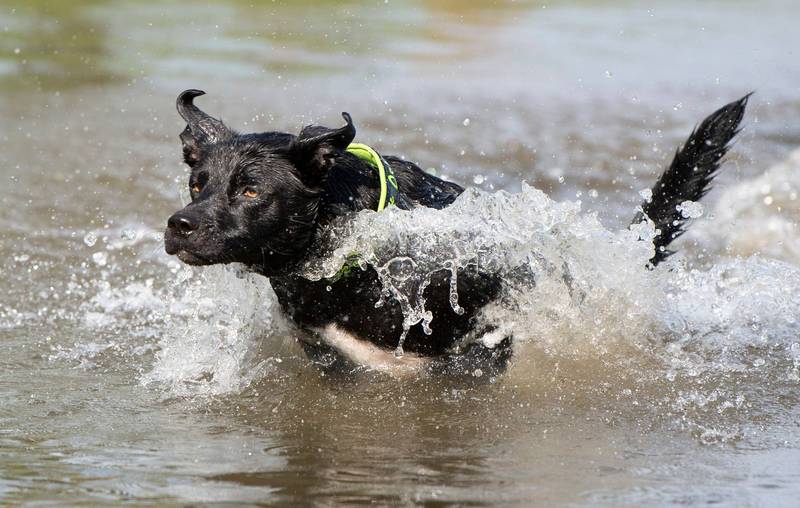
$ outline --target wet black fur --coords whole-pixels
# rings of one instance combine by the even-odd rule
[[[375,169],[344,150],[356,136],[351,117],[344,112],[346,125],[336,130],[313,125],[305,128],[298,135],[276,132],[240,135],[198,109],[192,102],[202,91],[187,90],[178,97],[178,110],[188,125],[181,135],[185,162],[191,167],[191,203],[169,218],[164,249],[189,264],[198,265],[239,262],[268,277],[284,311],[302,328],[307,330],[332,324],[388,350],[398,346],[403,317],[399,304],[391,299],[377,310],[373,304],[380,299],[382,288],[374,269],[358,270],[337,281],[309,281],[296,273],[297,265],[308,256],[311,245],[333,218],[376,207],[379,195],[379,182]],[[469,369],[484,362],[501,370],[510,356],[510,337],[493,350],[478,346],[455,350],[465,336],[476,333],[475,317],[483,306],[499,296],[502,282],[497,275],[480,272],[473,268],[458,271],[459,302],[466,312],[457,315],[449,304],[449,272],[436,273],[424,294],[427,309],[433,312],[432,335],[426,335],[419,324],[410,329],[403,350],[440,359],[432,365],[438,370]],[[706,191],[736,130],[746,105],[747,97],[712,114],[697,128],[655,186],[652,201],[642,207],[661,232],[655,243],[664,248],[683,231],[684,222],[674,207],[683,201],[699,199]],[[404,210],[419,206],[441,209],[452,203],[464,189],[422,171],[417,165],[396,157],[386,156],[398,180],[400,195],[398,206]],[[312,339],[303,344],[310,357],[330,366],[341,360],[322,344]],[[653,260],[655,265],[669,253],[660,249]]]
[[[733,139],[738,133],[750,93],[739,100],[728,104],[711,114],[696,127],[682,147],[678,149],[670,166],[661,176],[653,187],[651,200],[642,204],[642,210],[655,224],[658,234],[654,239],[656,252],[651,262],[654,266],[675,252],[667,249],[669,244],[684,233],[688,219],[683,217],[677,207],[684,201],[698,201],[710,191],[710,184],[720,167],[721,160],[728,150]],[[641,212],[633,219],[634,224],[640,222],[643,218]]]

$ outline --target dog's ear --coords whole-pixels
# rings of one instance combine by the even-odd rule
[[[319,126],[308,126],[302,129],[299,135],[294,139],[289,148],[289,155],[300,171],[301,177],[306,184],[313,186],[319,186],[324,180],[335,159],[343,153],[353,140],[356,134],[356,130],[353,124],[351,116],[343,111],[342,116],[347,124],[337,130]]]
[[[176,105],[180,115],[187,123],[186,128],[181,132],[180,136],[183,146],[184,161],[191,167],[199,162],[204,147],[214,144],[230,136],[231,132],[223,122],[210,116],[202,111],[193,104],[194,98],[206,94],[200,90],[191,89],[183,92],[179,95]]]

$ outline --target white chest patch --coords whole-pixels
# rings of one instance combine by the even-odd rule
[[[341,355],[353,363],[368,369],[387,373],[396,377],[403,377],[414,376],[422,374],[429,363],[430,359],[407,353],[401,356],[397,356],[392,352],[377,346],[367,340],[361,339],[331,323],[323,328],[315,328],[314,331],[324,343],[335,349]]]

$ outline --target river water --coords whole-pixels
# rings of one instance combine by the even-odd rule
[[[89,505],[448,503],[467,505],[667,506],[682,505],[796,506],[800,490],[800,229],[800,113],[799,4],[790,0],[677,2],[650,7],[626,1],[565,3],[422,0],[365,2],[217,2],[188,6],[170,2],[1,2],[0,13],[0,504]],[[474,190],[444,213],[364,214],[342,242],[380,253],[386,237],[405,237],[419,266],[469,259],[480,244],[482,260],[504,269],[524,261],[538,280],[535,288],[519,288],[493,316],[514,330],[518,346],[507,374],[474,384],[445,379],[394,380],[366,373],[353,379],[330,379],[309,365],[296,343],[296,332],[278,312],[267,280],[230,267],[187,268],[162,252],[165,219],[185,200],[187,172],[181,162],[174,99],[185,88],[205,89],[200,106],[240,130],[297,130],[309,122],[338,125],[341,110],[352,113],[361,140],[388,154],[401,154]],[[740,138],[692,230],[679,241],[681,253],[657,271],[640,270],[649,250],[625,229],[641,197],[697,122],[716,108],[755,89]]]

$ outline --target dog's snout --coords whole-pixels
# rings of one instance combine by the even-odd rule
[[[188,236],[199,228],[199,221],[195,218],[183,213],[179,212],[168,218],[168,228],[178,235]]]

